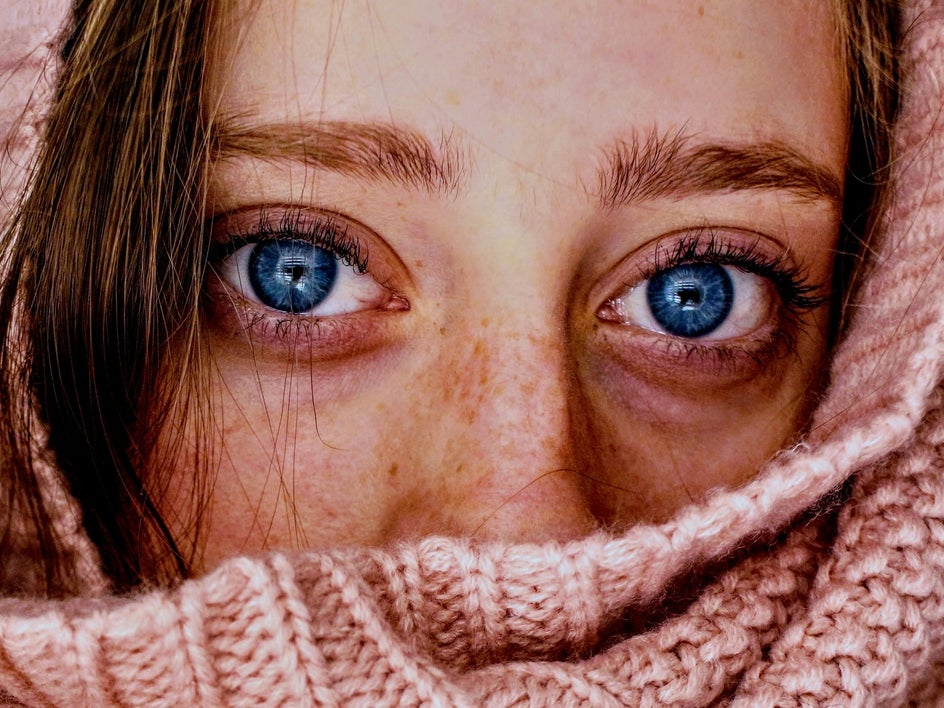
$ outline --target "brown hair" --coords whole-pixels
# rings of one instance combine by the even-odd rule
[[[201,398],[200,302],[207,260],[202,188],[208,156],[208,127],[202,99],[204,68],[212,30],[211,4],[202,0],[154,0],[130,3],[119,0],[79,0],[72,31],[64,42],[58,87],[30,188],[7,230],[4,258],[8,276],[0,288],[0,448],[10,482],[8,509],[30,521],[41,549],[49,591],[69,589],[68,568],[60,559],[32,468],[30,423],[35,407],[49,431],[49,444],[82,511],[85,528],[100,552],[104,568],[119,590],[147,582],[167,582],[186,575],[197,540],[176,538],[157,510],[171,470],[151,459],[158,433],[173,435],[188,406],[207,410],[205,444],[211,444],[209,404]],[[844,230],[837,274],[840,282],[850,282],[859,255],[867,251],[882,195],[891,121],[895,110],[895,30],[898,21],[895,3],[840,1],[841,31],[850,69],[852,136]],[[200,507],[202,480],[194,480],[194,507]]]
[[[842,226],[834,267],[834,292],[838,295],[832,298],[831,324],[834,338],[841,336],[858,289],[867,271],[869,253],[874,250],[880,221],[888,195],[888,170],[891,159],[891,132],[898,107],[900,33],[902,28],[899,3],[895,0],[866,1],[836,0],[839,34],[849,73],[850,141],[846,177]]]
[[[4,322],[0,426],[5,468],[13,476],[10,506],[31,516],[47,567],[47,582],[52,589],[68,584],[31,471],[29,429],[30,395],[49,431],[49,444],[82,511],[86,530],[100,552],[105,569],[120,589],[148,577],[163,580],[187,572],[187,562],[154,505],[155,474],[141,472],[157,434],[154,424],[170,406],[168,392],[157,387],[158,380],[182,379],[195,350],[200,289],[206,260],[201,189],[206,141],[201,102],[203,73],[211,4],[201,0],[174,0],[132,4],[118,0],[81,0],[74,8],[74,29],[63,45],[61,73],[45,132],[46,148],[40,154],[29,190],[11,225],[7,251],[9,274],[0,294],[0,321]],[[166,357],[172,339],[177,357]]]

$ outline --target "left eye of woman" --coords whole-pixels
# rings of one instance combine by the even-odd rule
[[[238,249],[220,263],[219,271],[222,278],[248,300],[285,313],[323,317],[341,315],[382,307],[390,300],[392,293],[380,284],[369,273],[359,271],[356,266],[347,264],[342,257],[327,249],[301,239],[285,238],[270,238],[246,244]]]
[[[599,314],[601,319],[640,327],[655,332],[685,339],[718,340],[734,339],[751,334],[769,320],[776,296],[773,285],[769,279],[733,266],[707,262],[691,262],[664,269],[648,279],[625,289],[609,300]]]

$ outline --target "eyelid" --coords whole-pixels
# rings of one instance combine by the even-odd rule
[[[781,358],[796,350],[798,336],[814,319],[806,314],[827,302],[825,283],[814,283],[790,250],[777,240],[756,232],[726,227],[698,227],[664,234],[624,257],[591,291],[597,342],[619,366],[648,377],[654,369],[662,372],[667,381],[688,379],[700,386],[714,386],[760,375]],[[682,264],[699,262],[726,265],[769,280],[772,300],[766,320],[751,332],[732,338],[690,338],[654,331],[600,316],[608,304],[625,290],[640,286],[655,275]]]
[[[244,208],[212,217],[210,221],[210,232],[213,237],[210,254],[212,260],[217,262],[236,252],[246,245],[269,239],[282,239],[302,240],[331,251],[340,257],[345,264],[353,266],[362,273],[367,271],[369,262],[369,243],[358,233],[360,229],[356,223],[340,214],[318,210],[266,206]]]
[[[659,273],[684,263],[712,263],[737,267],[741,270],[767,278],[772,283],[784,306],[791,312],[799,314],[818,308],[828,300],[825,284],[811,281],[806,270],[788,247],[779,241],[759,233],[735,227],[713,226],[701,226],[696,228],[682,229],[663,234],[625,257],[610,272],[614,275],[604,278],[591,292],[591,302],[604,303],[621,291],[638,285]]]
[[[210,249],[211,263],[217,263],[246,244],[258,242],[261,236],[277,236],[284,233],[285,237],[305,240],[341,255],[346,254],[345,263],[353,266],[360,272],[368,272],[380,284],[405,300],[409,300],[414,287],[410,273],[399,256],[374,229],[357,219],[338,211],[305,205],[279,202],[248,205],[214,215],[208,220],[212,242]]]

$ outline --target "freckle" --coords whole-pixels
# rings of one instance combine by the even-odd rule
[[[422,268],[426,265],[425,264],[423,260],[416,260],[414,263],[414,267],[417,268]]]
[[[333,509],[326,506],[323,510],[319,510],[319,515],[321,519],[330,519],[339,518],[340,514],[338,510]],[[346,509],[343,513],[347,513]]]
[[[704,6],[699,6],[698,9],[698,15],[701,17],[705,16],[704,15]]]
[[[735,58],[739,60],[743,59],[744,57],[744,55],[742,51],[737,51],[735,54]]]
[[[398,473],[398,465],[394,462],[389,469],[387,474],[391,477],[396,477]]]
[[[481,319],[480,326],[484,328],[488,326],[490,321],[488,317],[484,317]]]
[[[439,334],[444,336],[446,334],[446,330],[445,326],[440,326],[439,329]]]
[[[448,91],[444,98],[444,104],[452,106],[458,106],[462,103],[458,93],[455,91]]]

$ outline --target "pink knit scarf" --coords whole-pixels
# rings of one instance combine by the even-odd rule
[[[109,597],[73,505],[51,467],[39,470],[56,523],[87,583],[86,596],[68,601],[0,600],[0,685],[10,698],[35,706],[189,705],[711,705],[887,705],[944,703],[944,388],[944,137],[944,0],[918,0],[908,8],[902,116],[895,138],[894,194],[885,237],[849,332],[833,359],[830,387],[804,443],[783,453],[752,482],[684,509],[668,522],[562,544],[510,545],[435,537],[389,549],[235,558],[208,576],[166,591],[125,598]],[[46,81],[39,72],[47,65],[62,3],[16,1],[2,11],[0,70],[7,79],[0,83],[0,130],[10,135],[0,185],[8,196],[22,183],[22,169],[35,148]],[[714,568],[715,578],[676,611],[664,607],[663,599],[696,569]],[[815,511],[852,477],[848,498],[834,512],[818,515]],[[35,96],[27,120],[10,132],[29,95]]]

